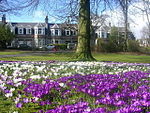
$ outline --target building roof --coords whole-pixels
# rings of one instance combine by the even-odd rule
[[[107,31],[107,33],[110,29],[110,27],[108,26],[102,26],[101,30],[102,28],[102,31]]]
[[[46,23],[38,23],[33,27],[46,27]]]
[[[32,27],[36,27],[34,26],[38,23],[12,23],[11,22],[12,26],[19,27],[30,27],[28,26]]]
[[[9,24],[13,25],[11,26],[17,27],[21,27],[28,28],[28,27],[32,28],[37,27],[46,27],[46,23],[31,23],[17,22],[13,22]],[[73,24],[59,23],[48,23],[49,28],[66,28],[77,29],[77,24]]]

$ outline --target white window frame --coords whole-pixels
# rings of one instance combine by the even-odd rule
[[[59,30],[57,29],[53,30],[55,31],[54,34],[55,36],[59,36]],[[58,31],[58,34],[56,34],[56,31]]]
[[[38,34],[41,35],[42,35],[42,28],[38,28]]]
[[[55,29],[51,29],[51,36],[55,36]]]
[[[70,36],[70,30],[65,30],[65,32],[66,36]],[[66,33],[69,31],[69,34]]]
[[[31,34],[31,28],[26,28],[26,34]],[[30,29],[30,33],[29,31]]]
[[[36,28],[34,29],[35,33],[33,34],[38,35],[38,28]]]
[[[39,35],[44,35],[45,33],[45,28],[40,27],[36,30],[38,30],[38,31],[37,31]],[[41,31],[39,33],[39,29],[41,29]]]
[[[24,34],[24,29],[22,28],[18,28],[18,34]],[[22,32],[20,32],[21,29]]]
[[[72,36],[76,36],[76,30],[71,30],[72,32]]]
[[[42,34],[45,35],[45,28],[42,28]]]

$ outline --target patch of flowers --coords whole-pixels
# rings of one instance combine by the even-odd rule
[[[150,111],[150,89],[149,91],[150,83],[149,79],[150,77],[150,64],[142,64],[124,63],[102,62],[57,62],[53,61],[43,62],[10,62],[0,61],[0,90],[1,96],[11,100],[15,104],[16,108],[8,110],[11,112],[22,112],[24,109],[26,113],[30,112],[45,113],[137,113],[146,112]],[[25,110],[30,109],[27,111]]]

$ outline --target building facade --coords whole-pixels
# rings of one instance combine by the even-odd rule
[[[111,25],[110,22],[108,26],[106,25],[98,27],[98,30],[97,28],[95,32],[98,39],[99,38],[105,39],[109,38],[109,37],[112,27]],[[118,34],[123,37],[124,37],[125,33],[125,28],[123,27],[118,27],[114,26],[118,29]],[[135,39],[135,37],[131,31],[132,30],[128,30],[127,34],[128,32],[128,39],[136,40]]]
[[[16,22],[18,23],[12,22],[6,22],[6,18],[4,14],[2,18],[2,23],[3,23],[10,27],[11,31],[16,35],[15,39],[12,41],[11,45],[12,47],[16,47],[20,45],[21,44],[25,44],[31,47],[36,47],[34,48],[42,47],[46,45],[53,44],[62,44],[73,43],[77,43],[77,26],[76,24],[72,24],[62,23],[63,24],[49,23],[48,20],[48,16],[46,16],[45,21],[45,23],[22,23]]]
[[[69,24],[65,22],[66,23],[57,23],[59,24],[53,23],[49,23],[49,20],[47,15],[45,18],[45,22],[43,23],[29,23],[11,22],[6,22],[6,17],[4,14],[2,18],[2,23],[5,24],[10,27],[11,31],[17,36],[15,38],[9,46],[13,47],[17,47],[21,44],[24,44],[29,46],[33,48],[37,48],[42,47],[46,45],[53,44],[65,44],[72,43],[76,44],[77,42],[78,29],[77,24]],[[92,47],[95,43],[96,45],[96,38],[101,38],[107,41],[110,34],[111,28],[112,28],[110,22],[109,25],[105,25],[105,24],[101,26],[94,26],[94,33],[91,34],[91,43]],[[117,27],[119,32],[123,37],[125,33],[125,31],[124,27]],[[128,38],[130,39],[134,39],[135,41],[135,38],[132,32],[130,31],[128,31]]]

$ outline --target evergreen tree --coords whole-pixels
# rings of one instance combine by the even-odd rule
[[[7,48],[7,43],[11,42],[15,36],[14,33],[12,33],[9,27],[2,24],[0,24],[0,48]]]

